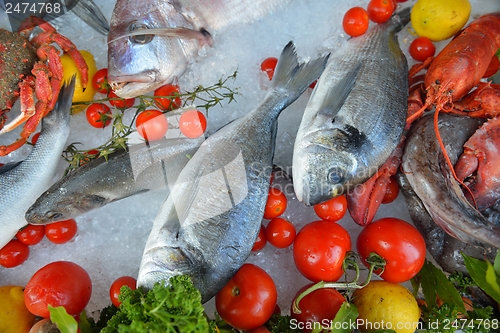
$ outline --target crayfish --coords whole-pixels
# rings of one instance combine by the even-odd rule
[[[68,53],[75,62],[82,75],[82,84],[84,88],[88,81],[88,66],[74,44],[67,38],[57,32],[53,26],[38,17],[30,17],[22,24],[18,33],[13,33],[0,28],[0,75],[2,79],[0,83],[0,135],[10,131],[24,123],[24,127],[18,140],[6,146],[0,146],[0,156],[6,155],[22,146],[36,129],[42,118],[46,116],[55,106],[60,91],[63,74],[63,70],[59,55],[60,51],[52,44],[56,44],[64,52]],[[21,114],[6,124],[7,114],[18,99],[20,99]],[[30,40],[29,37],[37,26],[43,31]]]

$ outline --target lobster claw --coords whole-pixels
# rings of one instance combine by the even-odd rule
[[[386,161],[374,175],[362,184],[357,186],[352,190],[347,193],[347,206],[352,219],[359,225],[364,227],[372,222],[377,211],[380,206],[385,195],[388,186],[391,182],[391,177],[397,173],[402,158],[405,139],[403,136],[399,144]]]

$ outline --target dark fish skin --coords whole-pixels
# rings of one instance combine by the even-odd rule
[[[62,178],[39,197],[26,213],[26,220],[33,224],[45,224],[77,217],[92,210],[127,197],[150,190],[167,189],[175,182],[179,173],[204,140],[204,138],[194,139],[177,138],[161,140],[148,146],[142,144],[130,147],[129,151],[120,150],[109,155],[107,160],[102,157],[90,161]]]
[[[450,235],[467,244],[485,247],[486,246],[500,247],[500,228],[489,221],[467,201],[458,183],[453,177],[437,141],[434,129],[434,121],[433,116],[426,116],[413,125],[408,137],[403,157],[402,168],[410,185],[435,223]],[[439,117],[439,130],[451,162],[455,163],[462,151],[463,144],[475,131],[483,121],[466,117],[459,117],[441,113]]]

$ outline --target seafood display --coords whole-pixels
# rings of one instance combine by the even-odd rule
[[[4,166],[0,171],[0,186],[2,193],[0,200],[0,248],[9,242],[14,236],[18,230],[27,224],[24,213],[36,199],[51,183],[59,162],[59,157],[64,147],[69,134],[70,111],[74,85],[73,81],[62,87],[55,108],[42,122],[43,129],[36,145],[28,157],[18,165],[12,166]]]
[[[409,22],[410,9],[399,12],[387,23],[374,26],[365,34],[359,37],[350,39],[344,47],[333,54],[308,103],[298,132],[293,151],[293,169],[294,189],[298,199],[308,205],[313,205],[345,193],[367,180],[382,166],[399,142],[405,125],[407,105],[407,61],[400,48],[395,34]]]
[[[249,255],[260,228],[269,189],[276,136],[277,118],[283,109],[296,100],[321,73],[327,61],[328,56],[300,65],[291,41],[284,49],[280,57],[270,89],[260,104],[245,116],[224,127],[209,137],[188,162],[155,219],[151,233],[145,247],[138,278],[138,286],[152,288],[155,283],[183,273],[190,276],[195,286],[200,290],[203,302],[210,300],[229,280],[243,264]]]

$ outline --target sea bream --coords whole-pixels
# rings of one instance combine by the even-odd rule
[[[292,168],[294,187],[298,200],[308,205],[313,205],[345,193],[370,178],[387,159],[398,144],[404,129],[407,110],[408,85],[407,78],[407,61],[399,46],[396,34],[409,22],[411,9],[407,8],[394,16],[386,23],[373,25],[364,35],[349,39],[330,59],[325,70],[319,79],[305,110],[294,145]]]
[[[278,114],[302,94],[302,92],[323,72],[328,56],[299,65],[293,44],[289,43],[284,49],[279,59],[273,81],[265,97],[258,106],[243,117],[233,121],[209,137],[200,147],[181,172],[177,181],[155,219],[151,233],[146,244],[138,276],[138,286],[150,288],[157,282],[166,281],[172,276],[182,274],[189,275],[201,293],[204,303],[213,297],[228,281],[247,259],[259,231],[269,190],[276,136]]]
[[[161,0],[152,1],[118,0],[113,10],[108,37],[108,81],[117,95],[123,97],[133,97],[153,91],[161,86],[171,82],[184,73],[188,65],[197,55],[199,50],[205,45],[212,45],[212,38],[216,38],[216,34],[227,27],[254,21],[286,5],[292,0]]]
[[[70,131],[70,111],[74,88],[74,78],[70,83],[62,86],[56,106],[42,121],[42,128],[40,136],[33,149],[25,160],[16,165],[12,165],[0,170],[0,187],[2,195],[0,197],[0,248],[6,245],[15,235],[17,231],[27,225],[25,214],[28,209],[40,194],[50,186],[56,171]]]

